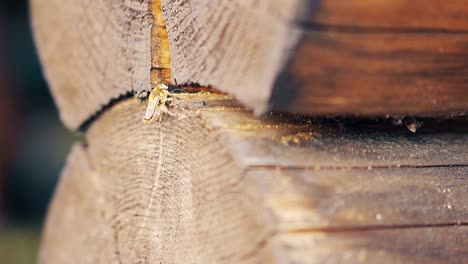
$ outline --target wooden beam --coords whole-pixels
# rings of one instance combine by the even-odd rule
[[[369,128],[338,127],[334,124],[318,123],[303,118],[275,116],[257,118],[226,95],[199,93],[195,94],[176,94],[170,109],[175,116],[165,115],[161,121],[148,124],[141,122],[147,104],[136,99],[128,99],[113,106],[91,125],[86,133],[86,145],[76,147],[68,161],[48,217],[41,253],[41,263],[74,263],[79,256],[81,263],[170,263],[303,263],[328,258],[334,263],[347,256],[363,259],[363,263],[372,263],[382,255],[389,263],[403,260],[414,263],[427,263],[428,259],[440,260],[445,257],[462,262],[466,259],[466,228],[448,226],[468,224],[467,195],[465,180],[468,170],[467,136],[462,133],[421,133],[414,135],[404,130]]]
[[[173,77],[179,83],[196,83],[212,86],[232,94],[243,103],[261,113],[269,109],[318,115],[350,115],[383,116],[387,115],[440,116],[462,115],[468,113],[468,90],[466,86],[466,42],[468,38],[468,10],[461,1],[435,1],[429,5],[422,1],[379,1],[353,0],[344,2],[335,0],[309,1],[263,1],[244,3],[208,0],[196,3],[191,0],[173,0],[164,2],[163,8],[167,22],[173,60]]]
[[[31,1],[33,29],[42,63],[63,121],[69,128],[76,130],[118,99],[143,94],[151,90],[151,84],[161,83],[209,85],[231,94],[258,113],[273,110],[321,115],[354,115],[377,116],[391,115],[446,116],[467,114],[468,98],[465,85],[466,43],[468,34],[464,3],[436,1],[428,6],[419,1],[375,1],[355,0],[343,2],[334,0],[310,1],[302,0],[286,1],[282,0],[232,3],[228,1],[203,0],[193,4],[191,0],[172,0],[118,1],[100,0],[91,2],[72,0],[65,9],[61,0],[45,1]]]
[[[468,51],[465,47],[468,43],[468,34],[424,34],[374,33],[366,32],[354,33],[307,31],[287,69],[281,76],[279,86],[271,99],[272,106],[285,111],[301,112],[318,115],[355,115],[378,116],[394,115],[437,116],[463,115],[468,112],[468,103],[467,70],[465,66],[468,61]],[[288,89],[287,95],[280,89]]]
[[[453,225],[464,223],[468,215],[466,213],[468,207],[465,202],[466,177],[468,173],[468,168],[415,168],[369,169],[344,169],[340,170],[320,169],[314,171],[302,169],[258,168],[251,170],[246,174],[261,192],[256,193],[261,201],[268,209],[269,214],[276,225],[276,229],[285,232],[296,232],[307,230],[330,232],[338,230],[371,229],[386,227],[399,227]]]

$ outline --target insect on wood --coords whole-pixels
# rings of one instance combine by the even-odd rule
[[[175,114],[171,113],[168,108],[168,104],[172,101],[172,98],[167,85],[163,84],[157,84],[153,89],[150,94],[148,104],[143,120],[143,122],[148,123],[152,122],[156,118],[159,120],[161,120],[163,114],[168,114],[175,117]]]

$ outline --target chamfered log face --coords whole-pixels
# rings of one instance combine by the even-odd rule
[[[33,29],[44,70],[60,112],[61,118],[69,128],[76,129],[84,122],[112,100],[130,92],[138,92],[144,90],[150,90],[151,46],[151,36],[152,18],[149,6],[149,0],[71,0],[66,2],[58,0],[31,0]]]

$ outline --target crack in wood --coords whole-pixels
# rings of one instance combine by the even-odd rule
[[[326,227],[289,229],[279,231],[279,233],[284,234],[291,234],[314,233],[338,233],[361,232],[383,230],[389,230],[412,229],[437,228],[456,227],[468,226],[468,222],[453,222],[451,223],[417,224],[386,225],[375,225],[361,226],[339,227],[340,226],[332,227]]]
[[[147,228],[149,213],[152,209],[154,201],[154,197],[159,185],[158,184],[160,180],[161,173],[162,167],[164,160],[163,161],[164,141],[164,135],[163,131],[161,127],[159,127],[159,137],[158,152],[159,150],[156,170],[156,174],[154,177],[153,183],[150,190],[148,203],[144,210],[144,213],[140,215],[144,216],[144,220],[142,225],[139,229],[136,235],[133,246],[131,252],[135,253],[135,250],[137,246],[137,243],[139,240],[143,230]]]
[[[99,119],[100,116],[117,104],[131,98],[137,97],[142,101],[146,99],[151,91],[143,91],[138,94],[134,91],[130,91],[124,94],[123,94],[116,98],[111,99],[107,104],[103,105],[100,109],[81,124],[78,129],[77,132],[81,133],[85,133],[94,122]],[[193,84],[189,86],[173,85],[169,85],[169,91],[174,94],[191,93],[191,94],[200,93],[208,93],[223,94],[212,88],[203,87],[195,85],[197,84]]]
[[[123,94],[116,98],[111,99],[108,103],[104,105],[95,113],[83,122],[78,128],[77,132],[84,133],[85,133],[92,124],[105,112],[110,109],[115,105],[130,98],[135,97],[135,93],[134,91],[130,91],[124,94]]]
[[[246,173],[256,170],[301,170],[310,171],[333,170],[374,170],[397,169],[412,169],[445,168],[467,168],[468,164],[448,164],[426,165],[380,165],[358,166],[322,166],[318,165],[314,166],[289,166],[285,165],[263,164],[256,165],[249,165],[245,170]]]

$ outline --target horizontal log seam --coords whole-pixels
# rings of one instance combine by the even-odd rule
[[[85,133],[92,124],[104,113],[115,105],[126,100],[131,98],[138,97],[142,101],[146,100],[149,95],[150,90],[144,90],[138,93],[135,91],[129,91],[126,93],[120,95],[119,97],[110,99],[108,103],[104,105],[97,111],[82,123],[78,128],[77,132],[81,133]],[[170,86],[170,92],[174,94],[183,93],[196,93],[210,91],[212,90],[210,88],[198,87],[194,85],[190,86]]]
[[[316,31],[318,33],[322,32],[329,33],[339,33],[362,34],[384,34],[407,35],[405,34],[414,35],[418,34],[423,35],[468,35],[468,30],[456,30],[440,28],[397,28],[375,27],[351,26],[341,25],[337,25],[323,24],[311,22],[295,22],[296,26],[308,32]]]
[[[468,168],[468,164],[445,164],[423,165],[409,165],[405,164],[399,165],[381,165],[371,166],[373,165],[365,166],[289,166],[285,165],[263,164],[256,165],[250,165],[244,170],[247,172],[255,170],[290,170],[319,171],[326,170],[330,171],[337,170],[376,170],[399,169],[419,169],[442,168]]]
[[[116,98],[112,98],[107,104],[101,106],[101,108],[88,118],[82,122],[82,124],[78,127],[78,131],[77,132],[81,133],[85,133],[90,126],[105,112],[120,102],[124,101],[130,98],[135,97],[136,93],[137,92],[131,91],[128,92],[123,94]]]
[[[436,228],[457,227],[463,227],[468,226],[468,222],[455,222],[451,223],[429,224],[419,224],[385,225],[371,225],[365,226],[343,227],[334,227],[312,228],[306,228],[290,229],[282,230],[278,233],[287,234],[315,233],[339,233],[360,232],[386,230],[414,229]]]

